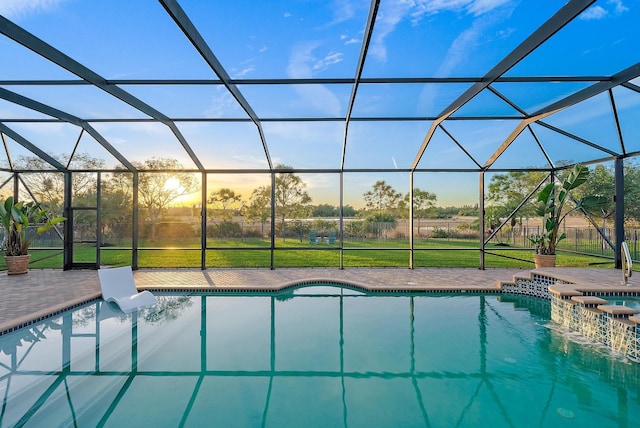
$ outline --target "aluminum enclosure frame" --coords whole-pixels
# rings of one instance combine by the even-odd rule
[[[95,123],[159,123],[169,128],[196,167],[182,171],[202,174],[201,203],[206,208],[207,195],[207,177],[216,174],[269,174],[272,187],[270,257],[270,266],[274,269],[275,235],[275,177],[280,171],[274,165],[262,124],[272,122],[344,122],[344,135],[340,165],[336,168],[292,168],[285,171],[297,174],[312,173],[336,174],[339,182],[339,229],[344,231],[344,173],[405,173],[409,175],[408,191],[413,202],[414,174],[432,172],[473,172],[478,174],[480,212],[484,213],[485,174],[489,172],[508,172],[516,170],[495,168],[493,164],[522,132],[530,133],[537,142],[551,167],[527,170],[548,171],[552,176],[571,165],[554,165],[531,126],[535,124],[602,153],[602,157],[581,163],[615,162],[616,214],[615,264],[618,268],[621,263],[620,240],[624,238],[624,160],[638,156],[640,152],[629,150],[622,133],[614,88],[621,87],[640,93],[640,87],[632,81],[640,76],[640,62],[611,75],[571,76],[504,76],[507,72],[594,4],[596,0],[571,0],[486,73],[482,76],[454,77],[362,77],[381,1],[371,0],[354,78],[233,79],[194,23],[176,0],[158,0],[165,12],[219,79],[108,79],[6,18],[0,15],[0,34],[75,75],[78,79],[48,79],[0,80],[0,99],[46,115],[48,118],[0,117],[0,134],[8,136],[35,155],[46,161],[65,176],[65,212],[71,209],[71,181],[74,173],[84,171],[68,169],[7,124],[50,123],[72,124],[90,135],[133,175],[132,244],[132,266],[138,268],[139,232],[138,174],[155,171],[141,171],[91,125]],[[349,125],[356,122],[391,122],[396,121],[432,122],[410,167],[402,169],[350,168],[345,166],[346,151],[349,144]],[[256,127],[269,169],[207,169],[176,124],[183,123],[253,123]],[[445,84],[471,83],[469,88],[436,116],[408,116],[404,115],[376,117],[354,116],[353,110],[359,86],[363,84],[395,85],[408,83]],[[352,85],[345,115],[338,117],[261,117],[240,90],[240,86],[264,85]],[[246,114],[246,118],[216,118],[170,117],[122,88],[121,85],[136,86],[159,85],[211,85],[224,87]],[[11,91],[5,87],[38,86],[72,87],[89,85],[145,114],[149,118],[120,118],[116,117],[82,118]],[[615,121],[620,150],[613,150],[545,122],[547,116],[601,94],[608,96]],[[512,121],[518,125],[487,160],[475,159],[445,126],[451,121],[474,121],[482,119]],[[495,88],[496,83],[517,83],[590,82],[590,86],[529,113]],[[470,158],[477,168],[420,168],[420,162],[436,130],[441,130]],[[456,112],[486,88],[512,107],[518,114],[497,116],[454,116]],[[201,268],[206,269],[206,209],[202,209],[201,229]],[[71,269],[71,231],[65,230],[64,269]],[[413,269],[415,244],[411,232],[408,247],[408,266]],[[479,268],[484,269],[486,240],[481,237],[479,244]],[[344,268],[344,244],[340,232],[339,267]],[[19,175],[31,171],[17,169],[10,163],[9,167],[0,170]],[[414,223],[412,202],[409,207],[409,228],[413,231]],[[480,231],[484,230],[484,216],[480,215]],[[17,197],[18,189],[15,183],[13,192]],[[106,169],[92,172],[110,172]]]

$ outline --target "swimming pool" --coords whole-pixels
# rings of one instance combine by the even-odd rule
[[[640,296],[603,296],[603,298],[609,302],[608,304],[620,305],[624,305],[628,307],[633,308],[640,311]]]
[[[578,344],[568,335],[549,326],[549,301],[525,296],[473,295],[378,295],[329,286],[312,286],[276,294],[159,296],[159,306],[126,316],[96,302],[0,338],[0,390],[4,398],[0,419],[1,426],[78,426],[363,427],[409,427],[632,426],[640,414],[640,365],[611,356],[599,347]]]

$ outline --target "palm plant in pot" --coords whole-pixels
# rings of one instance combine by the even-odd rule
[[[30,259],[29,248],[34,239],[40,234],[51,229],[57,224],[67,220],[63,217],[50,217],[48,211],[44,209],[38,204],[34,202],[14,202],[13,197],[8,197],[0,206],[0,223],[4,229],[6,234],[6,241],[5,258],[9,275],[27,273],[28,264]]]
[[[561,183],[549,183],[538,192],[536,214],[543,217],[543,230],[541,234],[528,238],[536,247],[534,258],[536,268],[543,267],[555,267],[556,250],[557,244],[566,238],[566,233],[559,233],[560,225],[569,214],[580,209],[590,210],[607,203],[609,199],[603,196],[585,196],[580,199],[570,198],[570,192],[578,188],[588,180],[590,172],[586,166],[576,164]],[[574,206],[568,210],[564,208],[568,200],[573,200]]]

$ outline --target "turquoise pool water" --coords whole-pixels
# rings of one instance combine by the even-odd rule
[[[410,295],[368,295],[352,290],[327,286],[313,286],[275,295],[221,295],[159,296],[159,306],[127,316],[95,302],[15,333],[0,337],[0,391],[4,400],[0,415],[0,426],[24,426],[287,427],[520,427],[634,426],[640,418],[640,365],[612,356],[597,346],[576,343],[573,338],[549,324],[549,301],[522,296],[470,295],[440,296]]]
[[[606,300],[611,304],[620,305],[624,305],[635,309],[640,310],[640,296],[632,296],[618,297],[608,296],[606,297],[602,297]]]

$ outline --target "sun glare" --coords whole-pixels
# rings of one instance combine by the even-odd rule
[[[177,191],[179,192],[184,190],[184,189],[181,184],[180,180],[174,177],[170,177],[166,182],[164,186],[164,189],[170,191]]]

